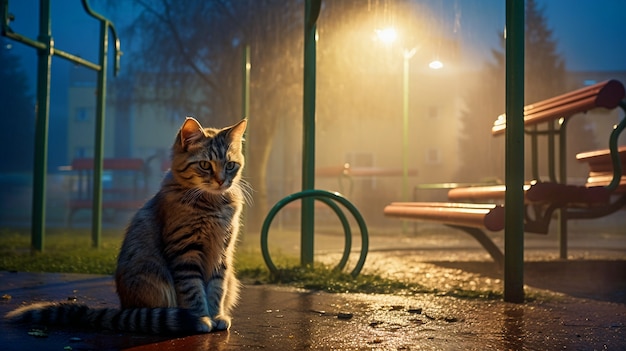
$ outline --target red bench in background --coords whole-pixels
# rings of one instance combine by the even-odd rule
[[[626,126],[626,117],[615,127],[609,137],[609,149],[588,152],[577,155],[578,161],[589,163],[590,171],[586,185],[566,184],[566,150],[565,137],[567,121],[573,116],[597,108],[613,109],[620,107],[626,112],[625,90],[621,81],[609,80],[524,107],[525,131],[531,138],[534,180],[525,185],[525,232],[547,234],[555,210],[559,213],[559,234],[560,258],[567,258],[567,219],[578,219],[597,218],[613,213],[626,206],[626,177],[623,172],[626,167],[626,147],[617,147],[617,139]],[[449,203],[395,202],[383,208],[386,216],[413,220],[434,221],[463,230],[478,240],[497,263],[502,264],[503,254],[484,231],[498,231],[504,228],[504,213],[502,209],[506,188],[505,184],[451,189],[448,193]],[[549,180],[540,179],[537,160],[538,137],[548,137],[549,160],[557,160],[548,165]],[[498,117],[492,130],[493,135],[501,135],[506,127],[504,115]],[[476,202],[484,203],[480,206],[500,206],[478,211]],[[558,165],[559,177],[555,176]],[[538,126],[547,126],[539,131]]]
[[[147,198],[148,169],[143,159],[137,158],[108,158],[103,160],[103,184],[102,205],[103,211],[135,211],[143,205]],[[91,210],[93,203],[92,197],[93,185],[93,158],[77,158],[72,161],[71,170],[75,173],[70,186],[72,193],[68,205],[68,211],[67,224],[71,226],[75,213],[81,210]]]

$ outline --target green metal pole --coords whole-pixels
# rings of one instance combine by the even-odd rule
[[[108,21],[100,21],[100,51],[99,55],[100,69],[98,72],[97,85],[98,90],[96,108],[96,117],[94,143],[94,162],[92,208],[92,247],[99,248],[101,244],[102,218],[102,177],[103,169],[105,113],[106,103],[106,81],[107,65],[108,43]]]
[[[302,190],[311,190],[315,188],[315,129],[316,125],[315,121],[316,81],[316,23],[321,7],[321,0],[305,0],[305,7],[304,36],[304,71],[303,94],[303,143],[302,178]],[[305,266],[313,264],[314,239],[314,198],[303,198],[301,210],[301,265]]]
[[[242,63],[242,118],[249,118],[250,90],[250,73],[251,69],[250,56],[250,46],[246,45],[243,50]],[[249,146],[249,135],[248,130],[250,130],[249,119],[248,121],[248,126],[244,135],[244,139],[243,150],[244,158],[248,158]],[[244,207],[242,215],[243,223],[247,223],[248,211],[247,207]],[[247,226],[245,225],[240,228],[242,235],[245,235]],[[248,176],[247,168],[244,168],[244,177]]]
[[[524,129],[523,116],[524,94],[524,60],[525,2],[517,0],[506,0],[506,7],[506,132],[505,136],[506,140],[505,181],[507,186],[505,198],[505,246],[504,283],[504,301],[519,303],[524,302],[523,276],[524,270],[524,198],[523,190],[524,178]]]
[[[33,175],[33,184],[31,230],[31,249],[39,251],[44,251],[46,212],[45,208],[46,204],[46,186],[48,143],[49,109],[50,101],[50,74],[51,60],[54,44],[51,35],[50,6],[49,0],[40,0],[39,30],[38,41],[45,44],[45,49],[38,49],[38,69],[37,92],[37,116],[35,128],[35,149]]]
[[[246,45],[244,48],[242,62],[242,71],[243,75],[242,88],[242,110],[243,118],[249,118],[250,89],[250,74],[251,70],[250,55],[250,46]]]
[[[51,35],[50,4],[49,0],[40,0],[40,24],[38,40],[35,41],[12,31],[9,27],[8,0],[0,0],[1,34],[12,39],[30,46],[38,50],[37,112],[37,117],[35,127],[35,148],[33,178],[33,188],[31,226],[31,249],[43,252],[45,232],[46,177],[47,173],[47,155],[50,95],[50,77],[51,57],[55,55],[86,67],[99,71],[98,82],[97,119],[95,140],[96,144],[94,172],[94,214],[92,238],[96,247],[100,246],[101,188],[104,111],[106,93],[106,59],[108,44],[108,29],[110,28],[114,36],[115,52],[115,75],[118,73],[121,53],[120,44],[114,26],[102,16],[92,11],[87,0],[82,0],[83,6],[86,12],[93,17],[101,21],[101,38],[103,45],[100,54],[101,65],[97,65],[79,57],[55,48]]]
[[[403,145],[402,154],[403,158],[402,179],[402,198],[404,202],[408,201],[408,149],[409,107],[409,65],[410,55],[409,57],[405,51],[404,55],[403,66],[403,139],[402,137]]]
[[[417,50],[413,49],[411,50],[405,50],[403,54],[403,121],[402,154],[403,161],[402,164],[402,198],[405,202],[409,200],[408,179],[408,162],[409,144],[408,140],[409,122],[409,96],[410,60]],[[402,220],[402,229],[405,234],[407,231],[408,225],[407,221]]]
[[[567,209],[562,207],[558,211],[558,226],[557,226],[559,246],[559,258],[565,260],[568,258],[568,213]],[[567,183],[567,134],[566,132],[569,119],[564,119],[559,129],[559,181],[563,183]],[[551,165],[552,169],[552,173],[554,173],[554,161]],[[555,154],[552,151],[550,155]]]

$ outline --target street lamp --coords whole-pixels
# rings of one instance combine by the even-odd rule
[[[402,193],[403,201],[408,201],[408,155],[409,143],[408,138],[409,122],[408,124],[409,116],[409,70],[410,68],[409,63],[410,59],[414,56],[417,50],[416,48],[409,49],[411,50],[404,49],[403,56],[403,140],[403,145],[402,154],[403,158],[402,179]]]

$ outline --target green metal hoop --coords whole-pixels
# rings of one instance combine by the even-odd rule
[[[313,198],[323,202],[331,208],[337,215],[343,226],[345,237],[345,244],[342,257],[336,269],[343,269],[347,263],[351,249],[352,239],[352,233],[348,222],[343,212],[335,202],[339,203],[349,211],[357,222],[361,233],[361,250],[359,259],[355,267],[350,274],[356,277],[361,271],[366,259],[369,244],[367,227],[363,218],[355,206],[340,194],[316,189],[309,189],[287,196],[274,205],[268,214],[264,221],[261,232],[261,250],[265,263],[272,273],[276,273],[277,269],[270,256],[268,246],[268,233],[272,222],[277,213],[286,205],[296,200],[304,198]]]

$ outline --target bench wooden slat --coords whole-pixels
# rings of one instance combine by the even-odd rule
[[[105,208],[125,210],[136,210],[142,207],[145,201],[141,200],[102,200],[102,207]],[[69,207],[72,209],[91,209],[93,204],[92,199],[73,199],[69,201]]]
[[[144,167],[144,160],[139,158],[105,158],[103,161],[103,169],[108,170],[142,170]],[[73,170],[93,170],[93,162],[94,162],[92,158],[77,158],[72,161],[71,168]]]
[[[590,187],[548,182],[539,182],[532,185],[526,193],[527,200],[531,202],[542,203],[559,204],[562,206],[581,206],[579,205],[590,206],[604,205],[610,202],[611,191],[601,187]]]
[[[504,200],[506,189],[506,185],[493,185],[491,186],[483,186],[469,187],[455,188],[448,191],[448,198],[450,201],[461,202],[467,201],[478,202],[484,202],[494,200]],[[524,193],[529,189],[530,185],[524,185]]]
[[[603,217],[620,209],[626,204],[626,195],[622,194],[615,202],[615,192],[626,192],[626,175],[622,175],[616,191],[614,178],[621,175],[613,175],[614,164],[608,149],[579,154],[576,158],[590,164],[590,174],[586,186],[565,184],[566,175],[562,174],[559,179],[565,183],[558,183],[551,177],[551,182],[542,182],[538,179],[524,186],[524,231],[530,233],[547,234],[555,211],[560,211],[566,219],[586,219]],[[449,203],[417,202],[394,202],[384,208],[384,216],[413,220],[432,221],[460,229],[473,236],[489,252],[496,262],[503,263],[503,258],[501,251],[485,233],[485,229],[496,231],[504,229],[504,206],[495,204],[484,204],[488,202],[502,203],[506,193],[506,185],[482,185],[451,189],[448,193]],[[620,107],[626,111],[626,106],[622,102],[626,95],[623,83],[616,80],[609,80],[548,99],[524,107],[524,123],[526,127],[547,122],[552,122],[597,108],[613,109]],[[536,141],[539,136],[557,137],[560,143],[563,130],[559,127],[553,130],[549,124],[545,129],[539,130],[535,133],[529,130],[524,131]],[[561,226],[558,231],[561,238],[559,242],[561,258],[567,258],[567,226]],[[492,127],[492,135],[504,133],[506,126],[506,115],[500,115]],[[609,136],[612,144],[624,128],[626,121],[622,121]],[[626,170],[626,146],[620,146],[619,151],[622,166]],[[564,148],[559,148],[558,154],[553,147],[549,149],[553,156],[564,156]],[[536,150],[538,143],[533,143],[533,157]],[[554,139],[549,139],[549,146],[554,146]],[[565,166],[561,161],[559,165],[561,172]],[[554,170],[550,164],[550,175]]]
[[[333,166],[316,168],[315,172],[316,176],[323,177],[329,177],[350,176],[356,177],[363,176],[368,177],[383,176],[403,176],[403,169],[394,169],[378,167],[351,167],[348,163],[343,166]],[[416,176],[418,173],[416,169],[408,169],[408,176]]]
[[[568,93],[564,94],[536,103],[528,105],[524,107],[524,125],[527,126],[558,119],[562,117],[566,118],[578,113],[585,112],[597,107],[603,107],[609,109],[613,109],[617,107],[622,99],[626,96],[626,92],[622,83],[616,80],[609,80]],[[502,134],[506,128],[506,115],[500,115],[492,128],[492,135]]]
[[[393,202],[389,204],[392,206],[421,207],[440,207],[453,208],[476,209],[491,209],[495,207],[495,204],[481,203],[466,203],[458,202],[460,203],[444,202]]]
[[[140,158],[105,158],[103,161],[103,170],[109,171],[113,173],[119,172],[119,178],[115,173],[112,177],[112,186],[102,189],[102,209],[135,211],[142,207],[145,202],[145,198],[147,190],[147,178],[148,174],[145,161]],[[77,158],[72,160],[70,170],[75,172],[76,176],[73,180],[72,188],[75,192],[72,199],[68,201],[69,212],[67,216],[67,222],[70,226],[74,216],[78,211],[92,209],[93,205],[92,195],[93,183],[93,174],[94,162],[93,158]]]
[[[589,164],[590,172],[613,172],[613,166],[611,158],[609,149],[600,149],[602,150],[597,150],[580,153],[576,154],[576,159],[581,162],[585,162]],[[623,170],[623,172],[626,168],[626,145],[618,146],[618,150]]]
[[[591,188],[584,186],[569,185],[549,182],[537,182],[530,185],[524,185],[524,194],[526,203],[545,203],[576,204],[583,204],[596,205],[609,203],[610,197],[610,192],[601,188]],[[451,189],[448,193],[448,198],[452,201],[464,201],[481,202],[503,200],[505,196],[506,185],[498,185],[496,186],[488,186],[461,188]]]
[[[586,186],[590,188],[597,187],[606,187],[612,182],[614,174],[614,169],[609,149],[601,149],[577,154],[576,159],[581,162],[586,162],[589,166],[590,171],[587,181]],[[615,190],[615,192],[626,192],[626,176],[624,172],[626,169],[626,145],[618,146],[618,151],[622,169],[622,173],[619,185]]]
[[[485,204],[481,205],[471,204],[445,203],[405,203],[397,202],[389,205],[384,208],[384,214],[389,217],[393,217],[406,219],[434,221],[447,224],[485,229],[493,231],[501,231],[504,227],[504,207],[497,205]]]
[[[603,188],[609,185],[613,179],[613,172],[592,172],[587,179],[585,186],[591,189],[599,188]],[[617,193],[626,192],[626,175],[623,175],[620,179],[619,186],[613,191]]]

